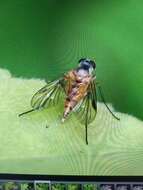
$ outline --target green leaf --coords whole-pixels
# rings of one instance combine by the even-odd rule
[[[80,124],[76,117],[72,114],[64,123],[61,122],[61,118],[63,113],[63,108],[64,100],[62,99],[57,106],[42,111],[38,111],[31,113],[19,118],[17,114],[30,109],[30,101],[33,94],[40,88],[45,85],[45,81],[38,79],[25,79],[12,77],[10,73],[6,70],[0,69],[0,141],[0,173],[14,173],[47,174],[82,175],[143,175],[143,140],[142,136],[143,132],[143,122],[134,117],[127,114],[119,113],[115,113],[121,120],[119,121],[115,120],[102,103],[98,103],[98,112],[95,121],[89,125],[88,130],[89,145],[86,145],[85,140],[85,131],[84,126]],[[115,112],[110,104],[109,107]]]

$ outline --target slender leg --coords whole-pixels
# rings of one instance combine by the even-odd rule
[[[31,112],[36,111],[35,109],[31,109],[31,110],[24,112],[18,115],[19,117],[23,115],[27,114]]]
[[[88,135],[87,124],[85,124],[85,129],[86,139],[86,143],[88,146]]]
[[[89,98],[88,101],[88,106],[87,104],[88,107],[87,108],[86,115],[85,128],[86,141],[86,145],[88,145],[88,118],[89,104]],[[88,95],[89,97],[89,94]]]
[[[97,87],[98,87],[101,98],[106,107],[111,114],[115,119],[120,120],[120,118],[119,118],[113,114],[113,113],[107,105],[102,92],[101,86],[97,83]]]

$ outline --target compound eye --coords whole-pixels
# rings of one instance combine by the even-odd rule
[[[86,60],[86,58],[81,58],[78,62],[80,63]]]
[[[94,70],[96,67],[96,63],[95,62],[91,60],[90,63],[92,66]]]

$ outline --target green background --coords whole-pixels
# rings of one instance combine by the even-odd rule
[[[63,73],[72,68],[76,67],[78,59],[82,57],[96,58],[97,64],[97,78],[101,81],[107,101],[112,103],[118,111],[131,114],[143,120],[142,104],[143,90],[143,79],[142,75],[143,69],[143,54],[142,50],[143,36],[143,13],[142,9],[143,5],[143,0],[122,0],[118,1],[108,0],[83,1],[75,0],[71,1],[55,0],[12,0],[0,0],[0,67],[9,69],[13,75],[31,78],[35,77],[40,78],[53,79],[58,77]]]

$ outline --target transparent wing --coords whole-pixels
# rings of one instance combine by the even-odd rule
[[[53,82],[48,82],[47,85],[46,85],[33,95],[32,99],[31,100],[31,106],[34,108],[32,109],[37,109],[46,108],[52,105],[56,105],[63,94],[64,92],[64,83],[63,79],[58,79],[60,80],[51,81]]]
[[[87,125],[93,121],[95,119],[97,110],[97,99],[96,94],[95,81],[92,81],[89,87],[89,90],[87,94],[76,106],[73,111],[77,114],[74,115],[76,115],[81,123]]]

